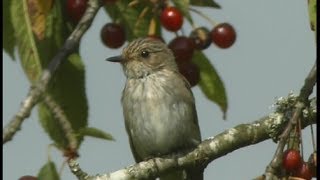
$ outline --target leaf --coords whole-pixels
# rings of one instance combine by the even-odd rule
[[[190,0],[190,5],[205,7],[210,7],[220,9],[221,7],[220,5],[213,0]]]
[[[46,17],[45,25],[46,25],[43,39],[38,39],[34,37],[28,11],[27,0],[12,0],[11,9],[10,8],[13,19],[14,32],[17,39],[17,44],[20,58],[23,69],[29,80],[33,83],[38,80],[42,72],[42,68],[45,68],[60,48],[70,32],[66,26],[61,6],[60,1],[54,1],[52,8]],[[69,56],[68,59],[64,60],[48,85],[47,92],[53,99],[58,106],[63,110],[73,129],[76,134],[78,130],[87,126],[88,108],[85,90],[85,75],[84,66],[79,55],[75,53]],[[60,125],[50,110],[43,103],[39,103],[38,108],[40,122],[44,129],[59,148],[63,149],[68,148],[68,142],[64,135]],[[78,144],[79,146],[84,136],[78,136]]]
[[[112,135],[108,133],[93,127],[87,127],[82,129],[78,132],[84,136],[89,136],[97,138],[105,139],[106,140],[110,140],[114,141],[114,139]]]
[[[88,107],[85,90],[85,73],[84,66],[78,53],[70,54],[62,63],[59,68],[55,73],[55,75],[51,80],[47,88],[47,92],[59,106],[63,111],[76,134],[79,129],[87,127]],[[70,32],[66,26],[64,18],[62,14],[62,7],[59,1],[53,1],[55,2],[50,12],[47,16],[45,36],[45,39],[41,41],[37,41],[37,45],[39,49],[41,59],[45,68],[60,48]],[[43,103],[39,103],[39,111],[40,123],[48,134],[58,147],[65,149],[69,147],[68,142],[60,125],[48,107],[46,107]],[[79,146],[83,140],[83,136],[77,136],[78,144]]]
[[[3,48],[5,51],[11,58],[13,60],[15,59],[14,55],[15,39],[13,31],[13,27],[12,20],[10,12],[10,8],[12,1],[10,0],[3,0],[2,5],[3,3],[3,37]]]
[[[59,180],[60,178],[56,169],[55,165],[52,161],[48,161],[40,170],[38,174],[38,179],[41,180]]]
[[[48,10],[50,9],[47,8],[42,0],[26,0],[27,4],[28,14],[30,19],[32,30],[37,38],[39,39],[37,40],[41,40],[45,37],[44,36],[46,21],[46,15],[48,14]],[[50,1],[46,1],[49,3],[50,3]]]
[[[39,3],[44,14],[47,15],[52,8],[53,6],[53,1],[55,0],[38,0],[38,4]]]
[[[174,0],[172,1],[174,4],[182,13],[190,23],[191,24],[193,24],[193,20],[189,12],[189,2],[190,4],[189,0]]]
[[[30,81],[33,82],[38,79],[41,73],[42,64],[41,63],[38,50],[32,31],[30,20],[28,15],[27,4],[25,0],[21,1],[22,0],[12,0],[10,7],[13,29],[13,31],[16,38],[16,43],[18,47],[18,51],[23,69],[27,76]]]
[[[206,96],[209,99],[217,104],[221,109],[223,113],[223,119],[225,119],[228,105],[227,104],[227,98],[225,88],[223,83],[214,67],[207,58],[201,51],[195,51],[192,60],[199,68],[200,70],[200,80],[199,85],[202,91]]]
[[[118,1],[113,5],[109,5],[105,6],[105,8],[108,14],[112,19],[115,22],[119,23],[124,26],[126,32],[127,40],[131,41],[136,38],[140,37],[144,37],[148,35],[148,31],[149,25],[153,16],[152,7],[150,4],[146,4],[142,2],[137,4],[136,5],[132,7],[128,6],[128,5],[130,1],[128,0],[120,0],[122,1]],[[161,30],[161,26],[159,26],[159,20],[160,19],[156,18],[156,21],[158,25],[156,29],[157,29],[157,35],[161,35],[160,28]],[[145,12],[145,14],[142,13]]]
[[[316,34],[317,24],[317,19],[316,21],[317,15],[317,1],[315,0],[308,0],[309,14],[311,29],[311,30],[315,31]]]
[[[84,66],[78,54],[71,54],[68,58],[60,67],[56,73],[56,77],[51,81],[47,90],[50,95],[63,110],[67,118],[70,122],[73,129],[77,134],[80,129],[82,129],[87,126],[88,108],[86,96],[85,92],[84,71]],[[68,142],[61,127],[61,126],[55,118],[55,117],[45,104],[41,103],[39,105],[39,111],[40,121],[43,127],[49,135],[55,142],[57,146],[64,149],[68,147]],[[77,136],[78,144],[80,144],[84,137],[80,135],[81,136]]]

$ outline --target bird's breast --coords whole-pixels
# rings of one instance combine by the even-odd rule
[[[192,127],[192,126],[186,117],[191,116],[190,111],[193,110],[190,104],[180,100],[179,95],[175,89],[177,87],[165,76],[155,76],[149,75],[147,78],[143,79],[128,80],[123,93],[122,101],[124,113],[127,132],[128,132],[136,152],[142,157],[153,156],[159,154],[166,154],[176,147],[184,143],[184,141],[189,141],[188,134]]]

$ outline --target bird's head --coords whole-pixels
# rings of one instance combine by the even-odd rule
[[[120,56],[111,57],[107,59],[107,61],[114,62],[120,62],[123,67],[125,75],[129,78],[142,78],[147,76],[153,73],[155,73],[164,69],[174,71],[178,71],[178,69],[172,52],[167,46],[167,45],[160,41],[152,38],[140,38],[135,40],[128,44],[128,46],[124,48]]]

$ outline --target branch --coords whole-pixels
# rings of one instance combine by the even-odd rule
[[[45,104],[50,110],[52,112],[59,123],[64,133],[66,138],[68,141],[68,146],[71,152],[73,152],[77,150],[78,144],[75,134],[72,128],[71,124],[68,120],[63,110],[62,109],[54,100],[49,94],[44,94],[44,96],[43,100]]]
[[[269,165],[267,166],[265,174],[266,180],[270,180],[274,179],[281,165],[282,161],[283,150],[287,142],[287,140],[292,129],[297,124],[301,117],[303,109],[309,104],[308,99],[308,98],[311,94],[313,90],[313,88],[316,82],[316,63],[315,63],[305,80],[305,82],[303,86],[300,91],[300,93],[295,104],[295,109],[291,118],[285,129],[282,134],[281,134],[279,143],[273,158]]]
[[[5,127],[3,130],[3,144],[11,140],[17,131],[21,129],[22,122],[28,117],[30,116],[30,113],[33,108],[41,99],[43,94],[46,90],[47,86],[53,75],[63,60],[76,49],[82,36],[90,26],[97,12],[101,5],[98,0],[88,0],[88,7],[85,13],[73,31],[64,44],[53,58],[46,69],[44,69],[38,81],[30,89],[27,96],[24,101],[22,101],[21,105],[19,110]]]
[[[310,96],[313,90],[313,88],[316,83],[317,77],[316,79],[317,68],[316,66],[317,60],[314,65],[310,71],[308,75],[305,80],[304,84],[300,91],[300,95],[299,96],[301,101],[306,102],[307,102],[308,97]]]
[[[156,158],[141,162],[136,164],[114,172],[101,175],[94,175],[96,176],[88,175],[86,172],[82,171],[75,158],[68,161],[69,166],[72,172],[81,180],[110,180],[114,179],[118,180],[141,179],[145,179],[155,177],[172,169],[181,169],[199,166],[205,166],[212,161],[233,151],[250,145],[256,144],[268,139],[273,138],[274,134],[278,134],[283,131],[283,127],[288,121],[284,114],[280,113],[273,113],[249,124],[242,124],[223,132],[214,137],[209,138],[203,141],[196,149],[182,157],[164,158]],[[315,99],[313,97],[311,105],[307,110],[311,112],[308,116],[302,123],[302,127],[305,127],[316,122],[316,106]]]

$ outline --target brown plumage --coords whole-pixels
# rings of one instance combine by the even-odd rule
[[[183,154],[189,152],[201,142],[201,138],[196,111],[194,98],[188,82],[179,72],[172,53],[165,44],[157,40],[147,38],[134,40],[123,51],[121,56],[109,58],[108,61],[121,62],[124,72],[127,78],[126,84],[121,98],[126,129],[129,137],[130,146],[136,162],[138,162],[155,157],[176,154]],[[171,172],[160,177],[161,180],[180,180],[184,179],[201,180],[203,171],[202,167],[198,169],[193,168],[185,171],[179,171]]]

